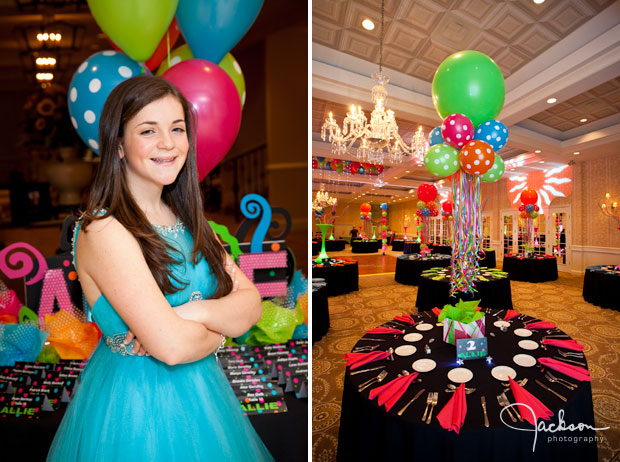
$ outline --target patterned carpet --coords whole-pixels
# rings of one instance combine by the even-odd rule
[[[536,284],[512,281],[511,285],[514,309],[526,314],[554,322],[567,333],[584,345],[592,378],[593,398],[596,427],[612,427],[606,431],[597,432],[599,453],[599,461],[620,461],[620,323],[620,312],[601,308],[584,301],[582,295],[583,276],[575,276],[561,273],[557,281]],[[415,305],[417,287],[401,285],[395,282],[392,274],[361,275],[359,279],[360,291],[328,299],[331,327],[327,335],[313,345],[312,370],[312,461],[327,462],[335,461],[336,455],[344,371],[343,355],[350,350],[367,329],[374,327],[400,314],[417,311]]]

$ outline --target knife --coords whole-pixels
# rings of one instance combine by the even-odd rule
[[[372,371],[385,368],[385,366],[378,366],[380,367],[376,367],[367,369],[360,370],[353,372],[350,373],[350,375],[353,375],[365,372]]]
[[[586,366],[586,364],[572,360],[566,359],[559,356],[554,356],[553,359],[559,360],[559,361],[571,363],[584,367]]]
[[[563,400],[565,402],[567,402],[567,399],[563,396],[560,394],[556,392],[539,381],[540,380],[535,379],[535,381],[538,385],[547,390],[551,392],[559,398]]]
[[[401,416],[406,409],[407,409],[409,405],[415,401],[418,397],[424,393],[425,389],[421,389],[401,410],[396,414],[400,416]]]
[[[485,396],[481,396],[481,402],[483,410],[484,416],[484,423],[485,427],[489,427],[489,422],[487,414],[486,403]]]

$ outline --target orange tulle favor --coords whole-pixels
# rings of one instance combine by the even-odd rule
[[[45,315],[45,326],[44,330],[50,334],[47,340],[57,351],[61,359],[87,359],[95,348],[101,336],[101,332],[95,324],[91,322],[82,322],[65,310],[61,310],[53,315]]]

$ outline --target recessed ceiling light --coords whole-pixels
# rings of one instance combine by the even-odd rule
[[[579,120],[581,121],[579,122],[584,123],[588,121],[588,120],[587,118],[583,118]]]
[[[406,170],[406,173],[410,173],[410,171],[408,170]]]
[[[536,150],[533,152],[537,153],[541,153],[541,150]]]
[[[549,104],[552,104],[556,102],[557,100],[557,99],[553,97],[546,100],[548,101],[545,101]]]
[[[399,178],[395,176],[394,179],[398,179]]]
[[[543,161],[538,162],[542,164],[546,162]]]
[[[575,155],[579,155],[581,153],[578,151],[572,153]]]
[[[367,30],[372,31],[370,30],[374,30],[375,26],[374,22],[368,18],[367,18],[362,21],[362,27]]]
[[[545,0],[533,0],[533,3],[537,4],[541,4],[544,3]]]

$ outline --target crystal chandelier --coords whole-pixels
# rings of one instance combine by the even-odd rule
[[[411,147],[407,145],[398,133],[399,129],[392,110],[386,109],[387,91],[385,86],[389,81],[389,77],[382,72],[382,61],[384,14],[384,1],[382,1],[381,10],[380,49],[379,71],[371,76],[376,83],[372,88],[371,95],[374,106],[369,124],[360,106],[352,105],[344,120],[342,130],[330,112],[321,129],[321,135],[323,142],[327,139],[332,145],[332,152],[337,155],[341,155],[351,152],[354,144],[359,141],[356,153],[356,157],[362,162],[378,163],[382,164],[388,161],[392,163],[399,163],[403,161],[403,157],[411,155],[417,163],[422,162],[428,146],[421,126],[412,139]]]
[[[325,190],[325,185],[321,183],[320,187],[320,191],[318,191],[312,204],[313,210],[318,211],[323,210],[326,208],[334,206],[337,202],[337,198],[329,196],[329,195]]]

